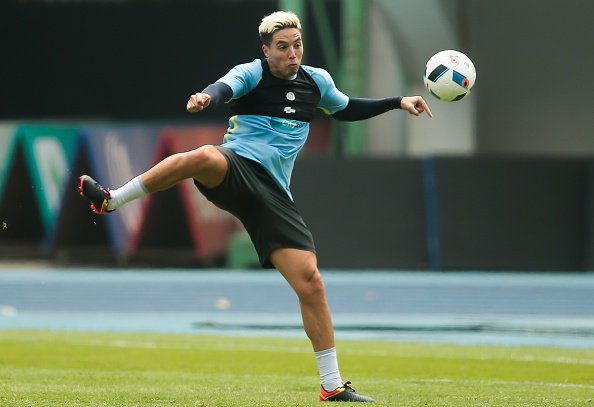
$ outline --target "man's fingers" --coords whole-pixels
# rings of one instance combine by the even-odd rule
[[[428,116],[432,118],[433,116],[433,115],[428,105],[424,100],[422,97],[420,97],[418,102],[416,103],[423,109],[420,111],[425,111],[428,115]]]
[[[427,113],[429,117],[433,117],[432,113],[428,105],[421,96],[419,96],[411,98],[410,109],[408,109],[410,113],[416,116],[420,116],[423,112]]]
[[[196,104],[195,100],[192,95],[188,101],[187,104],[187,110],[191,112],[195,111]]]

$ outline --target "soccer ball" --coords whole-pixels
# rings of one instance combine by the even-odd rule
[[[464,54],[458,51],[452,50],[444,50],[431,57],[427,63],[423,79],[426,87],[433,96],[443,101],[457,101],[463,98],[470,93],[475,83],[476,77],[476,70],[471,60]]]

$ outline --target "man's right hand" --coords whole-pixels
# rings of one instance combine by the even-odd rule
[[[187,103],[187,110],[192,113],[199,112],[203,110],[209,106],[210,102],[210,95],[203,93],[196,93],[191,96]]]

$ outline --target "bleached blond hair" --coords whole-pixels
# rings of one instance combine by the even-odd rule
[[[277,11],[263,18],[259,27],[259,33],[262,43],[270,46],[272,39],[274,33],[285,28],[296,28],[301,32],[301,24],[297,15],[291,12],[283,11]]]

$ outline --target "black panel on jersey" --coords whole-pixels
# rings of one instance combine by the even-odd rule
[[[233,100],[231,107],[234,114],[243,115],[259,115],[283,118],[308,122],[313,119],[321,97],[320,91],[316,83],[304,69],[300,67],[295,80],[286,80],[274,77],[270,71],[267,60],[263,58],[262,63],[263,72],[262,78],[256,87],[243,97]]]

